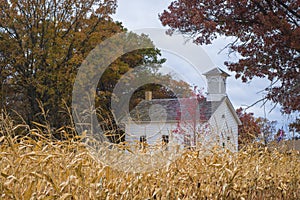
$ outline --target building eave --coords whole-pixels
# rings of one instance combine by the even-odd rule
[[[204,76],[208,76],[221,75],[227,77],[231,76],[228,74],[228,73],[217,67],[215,68],[214,68],[208,71],[203,74]]]
[[[225,100],[229,108],[235,119],[238,124],[238,125],[242,125],[242,123],[237,114],[235,110],[233,105],[227,96],[226,95]]]

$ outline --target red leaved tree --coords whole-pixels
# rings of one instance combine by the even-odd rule
[[[247,144],[252,142],[261,134],[261,130],[260,121],[258,118],[255,118],[253,113],[246,113],[242,108],[238,108],[236,111],[238,116],[242,123],[238,130],[239,134],[238,140],[239,146],[240,147],[242,147]]]
[[[265,118],[260,117],[256,118],[253,113],[249,113],[245,112],[245,110],[239,107],[236,111],[238,116],[242,123],[242,125],[240,125],[238,130],[239,132],[238,143],[239,141],[239,148],[241,148],[246,145],[250,143],[252,143],[259,140],[265,145],[277,138],[276,136],[277,132],[276,131],[276,127],[277,121],[271,121]]]
[[[300,109],[300,68],[300,0],[233,0],[229,1],[225,0],[217,0],[213,1],[201,0],[175,0],[171,4],[160,16],[162,24],[170,27],[169,33],[176,31],[190,37],[198,44],[209,44],[215,39],[220,36],[232,36],[236,40],[228,45],[231,51],[238,52],[241,56],[238,62],[225,62],[229,69],[236,72],[236,78],[241,78],[244,83],[255,77],[266,78],[270,80],[270,85],[265,89],[267,93],[263,100],[269,100],[281,104],[283,112],[289,114],[293,112],[299,113]]]
[[[177,124],[176,128],[172,131],[177,140],[187,146],[196,146],[200,135],[206,133],[208,128],[204,123],[208,120],[205,115],[206,108],[204,105],[205,99],[202,90],[200,90],[195,86],[193,91],[191,93],[188,98],[184,98],[178,99],[180,105],[177,111]]]

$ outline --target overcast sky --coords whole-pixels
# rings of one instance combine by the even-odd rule
[[[158,14],[168,7],[172,0],[118,0],[118,7],[115,15],[113,16],[114,20],[122,22],[125,27],[131,31],[146,32],[154,42],[156,46],[163,49],[163,56],[167,58],[167,61],[166,65],[173,68],[176,72],[188,79],[191,84],[196,84],[205,87],[205,79],[200,75],[206,70],[212,67],[219,67],[231,75],[227,80],[227,93],[235,108],[241,107],[245,107],[252,104],[261,98],[264,94],[258,93],[268,85],[268,81],[263,79],[255,79],[249,83],[245,84],[239,80],[235,80],[234,73],[228,71],[224,65],[225,60],[233,61],[237,59],[237,56],[232,54],[228,56],[226,49],[220,53],[230,39],[222,38],[215,41],[212,45],[206,46],[197,46],[189,42],[185,43],[183,38],[175,35],[173,39],[168,36],[163,36],[159,30],[163,28],[158,18]],[[279,124],[278,127],[283,126],[285,130],[290,119],[286,116],[282,116],[278,107],[269,114],[269,110],[273,107],[270,103],[265,106],[266,113],[266,117],[271,120],[277,120]],[[254,112],[255,116],[264,117],[264,108],[259,104],[247,110],[247,112]],[[196,72],[195,70],[192,66],[197,66]]]

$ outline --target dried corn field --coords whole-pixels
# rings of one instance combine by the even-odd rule
[[[150,172],[138,173],[126,172],[115,169],[96,160],[82,141],[80,137],[62,141],[50,139],[50,126],[39,125],[34,129],[29,129],[27,125],[13,125],[12,120],[4,119],[0,128],[0,199],[122,199],[300,199],[300,157],[299,152],[279,152],[275,149],[251,147],[236,153],[216,148],[209,152],[200,150],[186,151],[167,166]]]
[[[127,173],[114,170],[96,161],[82,143],[73,141],[53,142],[41,139],[37,140],[22,138],[14,138],[2,135],[0,149],[0,168],[1,172],[0,181],[0,199],[267,199],[300,199],[300,164],[299,153],[293,152],[286,154],[262,148],[252,148],[236,153],[232,153],[216,149],[209,155],[201,157],[201,151],[187,151],[177,160],[166,167],[149,173]]]

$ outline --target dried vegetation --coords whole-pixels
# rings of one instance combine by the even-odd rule
[[[139,173],[122,172],[96,161],[79,139],[76,141],[72,140],[56,141],[46,138],[39,129],[29,130],[26,136],[19,137],[11,136],[17,128],[6,124],[1,127],[0,146],[0,199],[300,199],[300,160],[298,152],[283,153],[265,148],[250,147],[242,150],[238,153],[234,153],[221,149],[213,149],[211,154],[204,156],[202,150],[187,151],[179,158],[168,166],[151,172]]]

